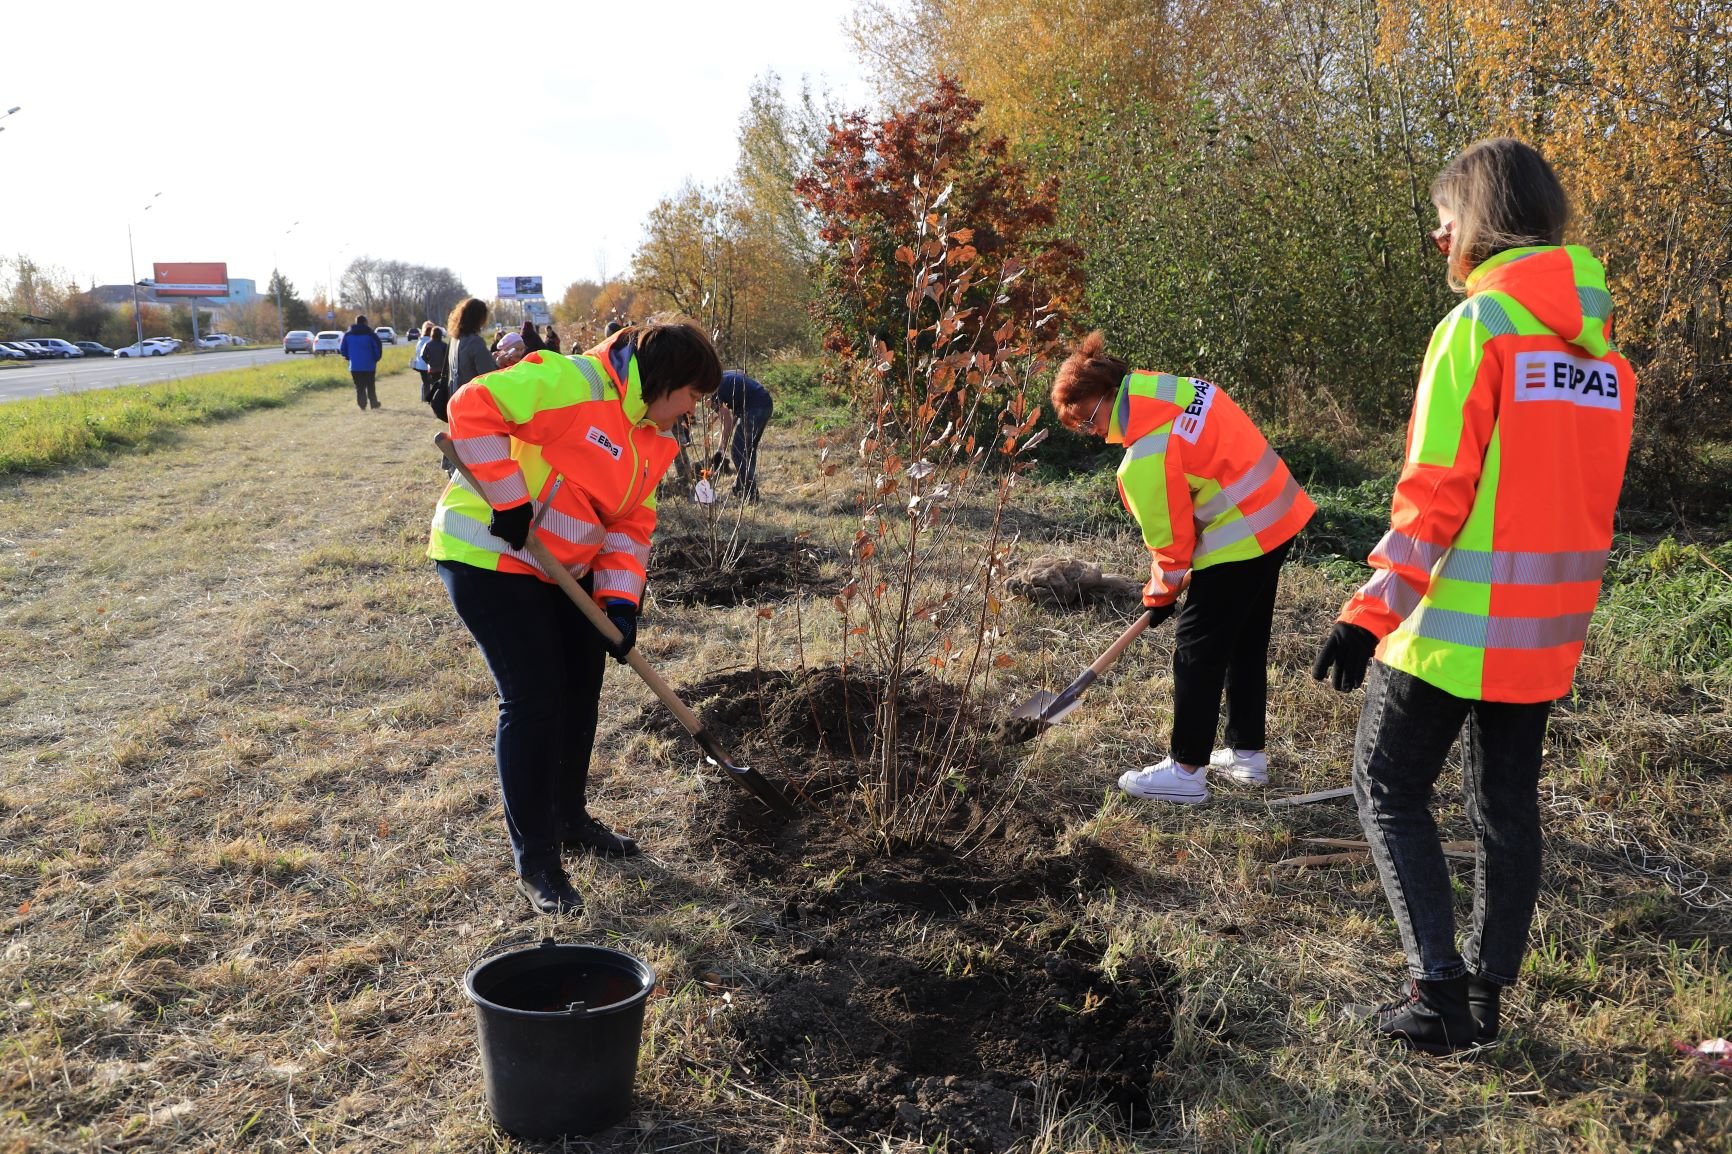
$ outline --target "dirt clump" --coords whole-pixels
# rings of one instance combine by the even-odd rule
[[[752,540],[730,564],[717,564],[710,542],[688,536],[655,540],[650,568],[650,586],[658,600],[685,605],[699,604],[718,607],[783,600],[803,592],[827,595],[841,587],[840,579],[823,577],[824,567],[837,559],[833,550],[798,539]],[[716,548],[726,549],[725,538]]]

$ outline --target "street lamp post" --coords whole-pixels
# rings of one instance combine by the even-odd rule
[[[129,249],[129,271],[131,275],[135,325],[136,354],[143,356],[143,347],[142,326],[138,291],[139,287],[136,271],[132,230],[132,222],[129,217],[127,229]],[[138,212],[148,212],[157,198],[162,194],[159,190]]]
[[[278,252],[273,250],[273,277],[279,325],[279,341],[287,333],[284,324],[281,287],[283,278],[280,269],[277,265]],[[294,231],[300,222],[296,220],[281,234],[285,237]],[[280,242],[276,248],[280,249]]]

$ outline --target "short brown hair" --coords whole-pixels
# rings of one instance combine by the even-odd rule
[[[1514,138],[1485,139],[1470,146],[1438,175],[1431,188],[1432,203],[1455,216],[1448,266],[1450,283],[1460,291],[1474,268],[1495,254],[1516,247],[1561,244],[1570,215],[1569,199],[1550,165],[1536,149]]]
[[[696,323],[682,317],[656,318],[631,326],[620,339],[630,339],[635,347],[643,400],[648,403],[687,385],[694,385],[701,396],[718,391],[722,372],[718,354],[709,338]]]
[[[486,302],[478,298],[470,297],[461,301],[454,307],[449,315],[446,326],[455,339],[478,333],[487,320],[488,310]]]
[[[1117,393],[1130,369],[1128,363],[1107,353],[1104,334],[1097,330],[1088,335],[1077,348],[1061,365],[1055,377],[1051,392],[1051,401],[1060,422],[1068,428],[1074,428],[1103,398]]]

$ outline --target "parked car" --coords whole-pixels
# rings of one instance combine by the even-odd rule
[[[209,339],[219,341],[226,345],[237,346],[245,345],[247,342],[244,338],[230,334],[213,333],[209,335]]]
[[[318,333],[313,343],[312,350],[315,356],[340,352],[340,345],[343,334],[337,331],[327,330]]]
[[[36,360],[49,359],[49,355],[44,351],[22,341],[0,342],[1,344],[12,352],[28,360]]]
[[[229,342],[226,337],[217,335],[199,337],[195,343],[198,348],[206,350],[212,350],[228,347]]]
[[[283,350],[286,355],[295,352],[303,352],[312,353],[314,349],[314,335],[308,330],[294,330],[285,334],[283,341]]]
[[[172,352],[170,348],[151,339],[114,349],[112,356],[118,358],[146,357],[167,355]]]
[[[33,343],[48,350],[58,356],[66,359],[81,358],[84,354],[83,350],[70,342],[59,338],[33,338]]]
[[[397,335],[392,327],[388,326],[378,326],[374,330],[382,344],[390,344],[394,345],[398,339]]]
[[[170,352],[179,350],[183,343],[180,339],[169,336],[154,336],[145,338],[145,339],[163,346]]]
[[[4,342],[0,342],[0,360],[16,360],[20,361],[29,360],[28,355],[22,351],[13,348]]]
[[[93,341],[78,341],[73,343],[88,356],[100,356],[104,357],[111,356],[114,350],[109,347]]]

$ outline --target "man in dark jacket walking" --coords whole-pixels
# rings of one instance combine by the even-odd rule
[[[773,412],[772,396],[763,385],[739,370],[731,370],[723,373],[720,388],[713,398],[721,419],[721,435],[737,475],[733,493],[749,502],[755,502],[760,498],[756,475],[759,457],[759,445]],[[719,450],[711,460],[712,468],[719,468],[724,456]]]
[[[376,392],[376,367],[382,356],[382,343],[363,315],[358,315],[354,323],[341,339],[338,351],[347,358],[355,387],[358,406],[363,410],[381,408]]]

